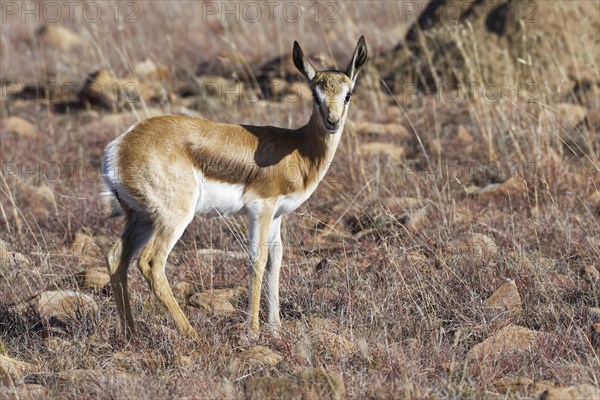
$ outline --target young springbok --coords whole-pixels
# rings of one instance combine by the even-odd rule
[[[107,254],[112,290],[126,335],[133,333],[134,326],[127,286],[127,273],[130,262],[136,253],[141,250],[138,266],[156,296],[169,312],[180,333],[199,338],[175,299],[165,275],[165,265],[170,252],[196,214],[233,215],[245,211],[249,221],[250,275],[246,333],[253,337],[258,334],[260,295],[265,267],[267,271],[268,324],[275,334],[281,323],[279,313],[279,278],[282,256],[280,227],[283,216],[293,211],[308,199],[324,176],[338,146],[345,123],[352,92],[357,76],[367,61],[367,46],[361,36],[346,71],[316,71],[295,41],[293,51],[293,63],[307,79],[314,98],[312,116],[306,125],[298,129],[287,129],[270,126],[255,126],[223,124],[184,116],[168,115],[150,118],[136,124],[108,145],[103,156],[102,175],[108,187],[114,215],[126,215],[126,228]]]

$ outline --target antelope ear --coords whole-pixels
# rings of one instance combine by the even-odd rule
[[[293,60],[296,67],[308,80],[312,80],[316,74],[316,70],[304,55],[302,50],[299,44],[294,40],[293,55]]]
[[[353,83],[356,81],[357,76],[364,66],[367,60],[368,53],[367,48],[365,41],[364,36],[361,36],[358,42],[356,47],[351,61],[346,70],[346,75],[351,79]]]

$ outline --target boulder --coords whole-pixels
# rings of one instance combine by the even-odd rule
[[[42,385],[36,384],[28,384],[30,383],[13,386],[6,386],[0,387],[0,398],[7,400],[37,399],[43,399],[48,398],[48,389]]]
[[[596,386],[588,384],[581,384],[573,386],[552,388],[546,390],[540,395],[539,400],[582,400],[587,399],[591,400],[600,398],[600,390]]]
[[[80,261],[91,264],[104,263],[104,255],[102,251],[95,241],[93,237],[83,232],[77,232],[71,246],[70,250],[73,255],[79,258]]]
[[[81,46],[84,42],[78,34],[71,30],[57,23],[51,23],[49,24],[45,24],[36,31],[36,35],[39,41],[50,47],[54,48],[58,50],[67,51],[75,48]]]
[[[256,367],[264,367],[275,366],[284,360],[284,356],[279,353],[274,351],[269,348],[264,346],[259,345],[251,348],[241,353],[240,358],[242,362],[246,365]]]
[[[3,120],[2,127],[2,131],[9,134],[14,134],[21,138],[26,139],[31,139],[37,137],[39,133],[38,128],[34,124],[23,118],[13,116],[7,118]]]
[[[360,149],[363,156],[367,158],[375,158],[383,160],[388,160],[394,162],[399,162],[403,160],[405,153],[404,147],[390,143],[382,142],[372,142],[368,143],[364,143],[360,145]]]
[[[545,335],[541,332],[530,330],[524,327],[513,325],[508,325],[473,347],[468,353],[467,358],[475,362],[485,361],[486,359],[513,353],[526,352],[531,350],[534,345]]]
[[[100,290],[106,288],[110,281],[110,276],[106,267],[93,267],[81,271],[78,275],[81,279],[82,286],[86,288],[96,290]]]
[[[223,288],[221,289],[214,289],[203,292],[196,293],[189,297],[188,302],[190,305],[201,309],[207,312],[217,315],[226,315],[235,314],[236,310],[232,303],[236,298],[244,292],[244,288]]]
[[[81,327],[83,323],[94,320],[98,311],[98,306],[94,299],[90,296],[70,290],[62,291],[57,290],[53,291],[46,291],[32,297],[25,301],[11,306],[10,311],[18,313],[27,313],[33,311],[41,324],[48,330],[53,331],[63,331]]]
[[[589,264],[582,267],[582,274],[585,279],[589,282],[592,283],[596,283],[600,282],[600,273],[596,268],[594,265]]]
[[[485,300],[484,305],[489,309],[505,311],[512,311],[519,308],[521,305],[521,298],[516,285],[512,279],[503,284]]]
[[[497,246],[492,238],[484,234],[476,233],[470,233],[463,236],[457,240],[452,242],[446,247],[446,251],[458,257],[465,257],[472,262],[479,262],[491,260],[497,256],[498,252]]]
[[[102,68],[91,74],[87,77],[79,94],[79,101],[83,106],[90,107],[97,107],[114,112],[127,108],[140,102],[141,85],[136,79],[124,79],[116,77],[113,73],[106,69]]]
[[[406,229],[410,232],[415,232],[423,228],[427,221],[428,211],[428,206],[424,201],[414,198],[389,196],[370,202],[363,207],[354,215],[347,218],[346,223],[353,233],[356,233],[367,230],[375,229],[382,233],[389,232],[395,234],[402,232]]]
[[[33,365],[29,364],[29,363],[17,360],[5,355],[0,354],[0,375],[1,381],[8,377],[8,380],[13,382],[21,380],[24,374],[29,371],[33,370]]]
[[[346,392],[343,377],[338,373],[334,371],[330,371],[320,368],[307,368],[295,374],[283,377],[255,377],[248,380],[245,392],[248,399],[278,399],[287,400],[303,398],[314,399],[322,399],[339,400],[345,398]]]
[[[25,255],[18,252],[15,252],[8,250],[4,247],[0,247],[0,272],[7,273],[13,270],[20,268],[26,267],[31,265],[31,262]]]

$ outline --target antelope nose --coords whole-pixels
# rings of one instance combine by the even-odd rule
[[[332,116],[327,116],[327,122],[331,125],[335,125],[339,122],[339,118],[331,117]]]

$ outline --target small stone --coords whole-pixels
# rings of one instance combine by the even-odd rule
[[[71,30],[61,25],[54,23],[50,24],[45,24],[37,30],[36,35],[40,41],[57,49],[67,51],[83,44],[83,41],[79,35]]]
[[[552,113],[558,124],[565,129],[576,126],[583,122],[589,112],[584,106],[569,103],[561,103],[557,104],[553,107],[558,113]]]
[[[43,292],[27,300],[12,307],[12,311],[24,313],[28,312],[28,310],[33,309],[41,319],[41,323],[47,328],[51,329],[56,328],[61,329],[78,326],[84,321],[93,320],[98,312],[98,306],[92,297],[73,291],[57,291]]]
[[[5,355],[0,355],[0,378],[7,376],[14,381],[17,380],[21,380],[25,372],[33,370],[33,365],[26,362],[20,361],[12,358]]]
[[[76,234],[70,250],[76,256],[84,263],[100,263],[104,264],[104,256],[100,248],[91,236],[81,232],[77,232]]]
[[[25,267],[31,265],[31,261],[23,254],[17,252],[9,251],[4,247],[0,247],[0,271],[7,271]]]
[[[523,327],[512,325],[508,325],[473,347],[469,352],[467,357],[472,360],[484,360],[495,355],[517,352],[522,352],[530,350],[544,334],[540,332],[533,331]]]
[[[98,268],[89,268],[83,272],[84,277],[84,281],[85,287],[96,290],[104,289],[110,282],[110,276],[106,268],[96,267]]]
[[[384,142],[371,142],[369,143],[365,143],[360,145],[361,153],[366,157],[373,158],[388,159],[392,161],[398,162],[403,160],[405,155],[405,151],[404,147],[395,144]]]
[[[3,120],[2,129],[3,132],[16,134],[18,136],[22,138],[34,138],[38,135],[39,131],[35,125],[28,121],[24,119],[19,117],[13,116],[14,117],[9,117]]]
[[[600,307],[589,307],[588,310],[588,314],[595,320],[599,322],[600,322]]]
[[[319,368],[308,368],[295,374],[284,377],[254,377],[248,380],[246,387],[246,397],[249,399],[263,399],[267,398],[280,399],[298,399],[302,398],[313,399],[323,399],[338,400],[345,397],[346,391],[343,378],[339,373]]]
[[[600,273],[596,268],[595,266],[590,264],[591,265],[585,265],[582,269],[582,273],[585,279],[591,283],[596,283],[600,281]]]
[[[229,300],[218,294],[213,293],[209,292],[203,292],[192,295],[188,300],[188,302],[191,306],[199,308],[207,312],[217,315],[226,315],[235,314],[236,310]]]
[[[582,400],[587,399],[591,400],[600,398],[600,390],[595,386],[588,384],[581,384],[567,387],[551,388],[546,390],[540,395],[539,400]]]
[[[529,388],[533,383],[533,380],[529,378],[521,376],[514,376],[512,377],[506,377],[495,380],[492,383],[500,393],[504,394],[508,394],[515,391],[518,391]]]
[[[42,385],[38,384],[23,384],[19,385],[11,386],[6,386],[0,387],[0,398],[7,400],[37,399],[43,399],[48,398],[48,389]]]
[[[253,347],[248,350],[244,351],[240,356],[241,360],[246,364],[252,366],[274,366],[280,363],[284,358],[281,354],[272,350],[267,347],[258,345]]]
[[[471,262],[480,262],[492,259],[498,255],[498,249],[493,239],[485,234],[475,233],[465,235],[460,239],[447,246],[446,250],[455,255],[461,257],[468,257]]]
[[[496,289],[489,298],[485,300],[484,305],[489,308],[494,309],[498,309],[506,311],[511,311],[517,309],[521,304],[521,298],[514,280],[509,280]]]
[[[540,380],[534,382],[531,388],[533,393],[538,394],[539,394],[544,391],[556,387],[556,386],[553,382],[546,380]]]
[[[396,138],[406,138],[410,136],[408,130],[401,124],[393,122],[394,123],[378,123],[365,121],[361,121],[356,123],[355,127],[356,131],[359,135],[372,136],[379,136],[388,135],[392,136]]]
[[[125,108],[129,104],[140,101],[140,92],[141,86],[139,82],[133,79],[125,79],[119,78],[112,74],[109,70],[102,68],[89,75],[86,79],[79,94],[79,99],[83,106],[96,106],[114,112]]]
[[[600,353],[600,323],[593,323],[590,329],[590,341],[596,353]]]

